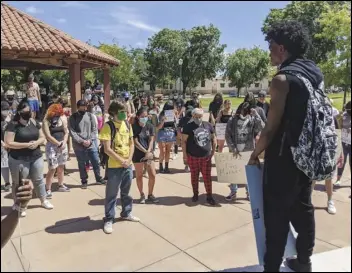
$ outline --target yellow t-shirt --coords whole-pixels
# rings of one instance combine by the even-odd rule
[[[125,122],[114,122],[116,130],[116,134],[113,145],[113,151],[123,158],[128,159],[130,155],[130,145],[133,140],[133,136],[132,125],[129,130]],[[107,140],[111,141],[111,132],[109,124],[105,123],[99,134],[100,141],[107,141]],[[122,166],[121,162],[117,161],[113,158],[109,157],[108,166],[110,168],[121,168]]]

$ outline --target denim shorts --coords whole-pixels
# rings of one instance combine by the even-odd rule
[[[38,112],[40,110],[39,107],[40,109],[39,105],[39,101],[37,100],[28,100],[28,102],[30,106],[32,112]]]

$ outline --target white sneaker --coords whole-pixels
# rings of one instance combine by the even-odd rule
[[[342,181],[338,180],[334,183],[334,186],[339,187],[341,186],[341,182]]]
[[[333,201],[331,200],[329,201],[328,202],[328,213],[333,215],[336,214],[337,211]]]
[[[50,210],[54,208],[54,206],[47,200],[46,200],[42,202],[42,207],[44,207],[46,209]]]
[[[103,231],[107,234],[111,234],[113,231],[113,223],[110,221],[108,221],[104,223],[104,226]]]
[[[58,191],[61,192],[70,192],[70,190],[67,186],[63,184],[61,187],[60,185]]]
[[[126,217],[122,217],[123,220],[134,222],[140,222],[140,219],[139,218],[134,216],[131,214],[130,214]]]
[[[26,215],[26,211],[23,211],[20,213],[20,217],[24,218],[25,216],[26,218],[27,213]]]
[[[172,160],[176,160],[178,158],[178,154],[173,154],[172,159]]]

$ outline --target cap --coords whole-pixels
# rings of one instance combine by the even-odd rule
[[[8,103],[5,101],[1,101],[1,111],[3,111],[10,110],[10,106],[9,103]]]
[[[258,96],[261,97],[266,97],[267,94],[266,91],[263,90],[259,92]]]
[[[87,106],[87,104],[85,100],[79,100],[77,103],[77,107],[83,106]]]
[[[28,79],[34,79],[34,75],[32,74],[31,73],[28,77]]]
[[[10,89],[11,90],[7,90],[5,93],[6,96],[14,96],[15,95],[15,91]]]
[[[122,95],[123,98],[129,98],[130,97],[128,92],[123,92]]]

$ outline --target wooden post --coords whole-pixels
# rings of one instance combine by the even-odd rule
[[[85,89],[84,91],[85,83],[85,78],[84,71],[82,68],[81,71],[80,77],[81,83],[81,89],[84,93]]]
[[[69,65],[69,76],[71,100],[71,105],[72,113],[75,113],[77,110],[76,103],[77,105],[78,100],[80,100],[82,96],[81,95],[81,76],[80,63],[78,62],[74,62]]]
[[[104,72],[104,80],[103,78],[104,84],[104,97],[105,111],[106,113],[110,105],[110,73],[109,75],[110,70],[109,68],[105,68],[103,72]]]

